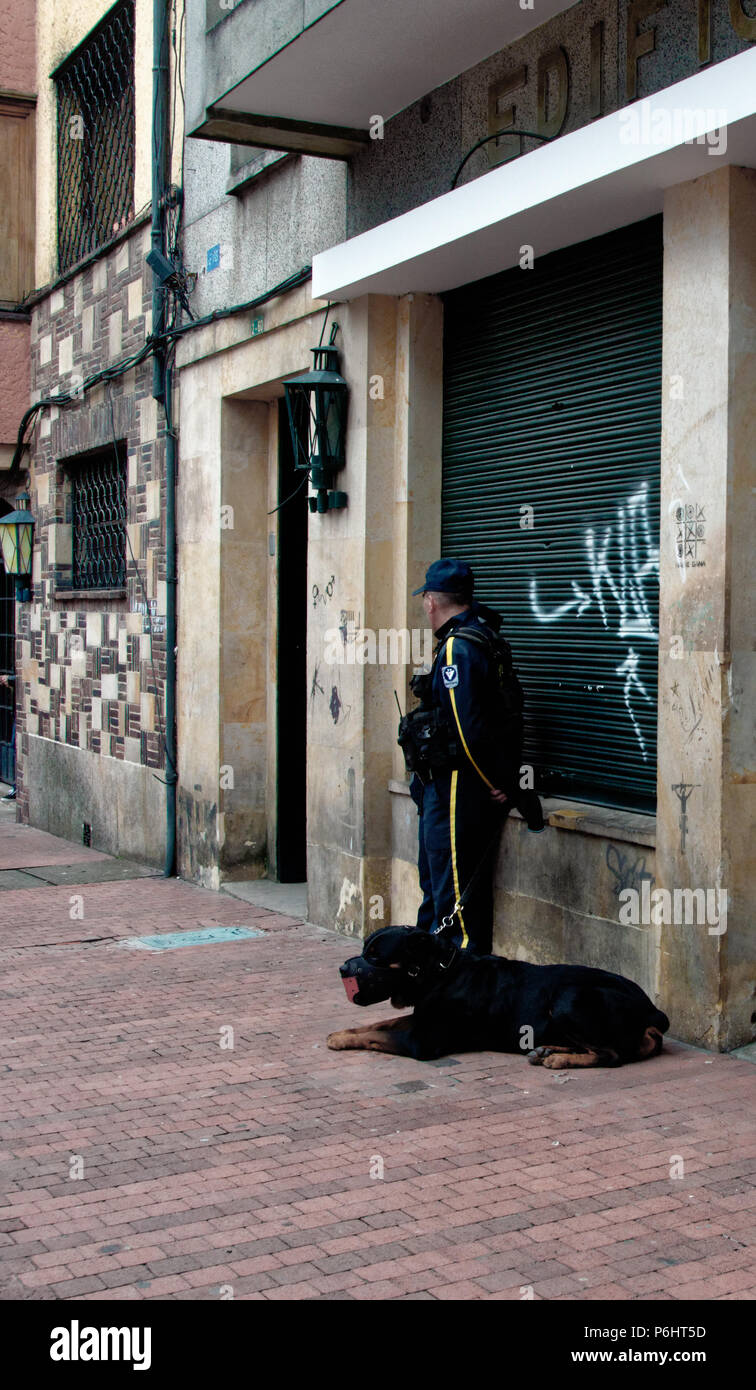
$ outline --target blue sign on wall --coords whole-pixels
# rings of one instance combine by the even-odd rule
[[[208,273],[220,267],[220,251],[221,253],[220,243],[208,248],[206,255],[206,269]]]

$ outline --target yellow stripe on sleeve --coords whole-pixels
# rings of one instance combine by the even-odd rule
[[[493,785],[477,765],[472,757],[463,733],[457,709],[454,688],[448,688],[453,712],[459,734],[466,754],[470,762],[487,786],[493,790]],[[450,635],[447,641],[446,654],[446,665],[452,665],[453,639]]]

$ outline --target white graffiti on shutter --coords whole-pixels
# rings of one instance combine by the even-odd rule
[[[595,602],[606,630],[613,629],[619,639],[647,639],[658,642],[658,632],[655,627],[645,585],[659,575],[659,547],[653,543],[648,507],[648,485],[644,482],[617,510],[617,522],[605,527],[599,541],[592,526],[586,530],[584,537],[589,582],[570,581],[574,596],[551,610],[544,609],[538,599],[537,579],[531,579],[529,587],[531,610],[540,623],[557,622],[576,607],[579,619]],[[648,757],[645,741],[631,703],[633,689],[648,703],[652,700],[638,674],[638,653],[629,645],[625,660],[615,668],[617,676],[625,676],[623,689],[624,699],[644,760]],[[609,610],[612,600],[617,607],[616,619]]]

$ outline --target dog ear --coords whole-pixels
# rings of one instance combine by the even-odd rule
[[[413,962],[421,963],[436,955],[436,945],[437,937],[432,933],[416,928],[408,939],[408,955]]]

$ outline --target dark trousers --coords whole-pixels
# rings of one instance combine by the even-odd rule
[[[491,800],[489,790],[477,775],[462,769],[455,773],[446,772],[423,785],[417,776],[412,779],[411,792],[420,813],[418,869],[423,897],[416,924],[427,931],[440,927],[444,918],[452,915],[456,901],[464,892],[478,869],[469,897],[453,922],[455,943],[483,955],[492,950],[493,908],[492,870],[498,839],[494,834],[504,821],[501,808]]]

